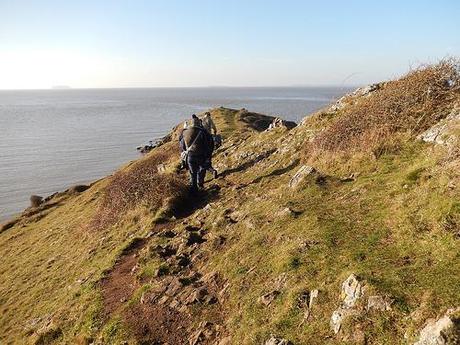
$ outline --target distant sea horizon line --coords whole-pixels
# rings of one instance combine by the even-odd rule
[[[22,88],[12,89],[0,88],[0,92],[5,91],[54,91],[58,92],[76,90],[114,90],[137,89],[225,89],[238,88],[242,89],[246,88],[250,89],[259,88],[308,88],[358,88],[369,84],[344,84],[340,85],[336,84],[321,84],[317,85],[311,84],[303,84],[301,85],[277,85],[255,86],[256,85],[248,86],[230,86],[220,85],[198,86],[151,86],[113,87],[73,87],[65,85],[54,86],[47,88]]]

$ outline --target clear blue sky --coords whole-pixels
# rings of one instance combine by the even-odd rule
[[[210,86],[217,85],[240,86],[362,84],[394,77],[423,62],[432,62],[446,56],[460,56],[460,0],[357,1],[237,0],[101,1],[96,0],[48,1],[0,0],[0,88],[45,88],[62,84],[74,87]]]

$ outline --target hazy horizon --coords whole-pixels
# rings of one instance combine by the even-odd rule
[[[206,0],[186,1],[106,1],[92,2],[88,0],[70,2],[19,0],[10,2],[0,1],[0,90],[49,89],[54,86],[67,85],[74,89],[101,88],[226,87],[357,86],[394,78],[423,63],[431,63],[448,56],[460,56],[460,3],[454,0],[428,1],[388,1],[380,3],[358,0],[347,2],[332,0],[322,2],[293,0],[283,1],[243,1],[221,2]]]
[[[47,88],[43,88],[29,89],[25,88],[17,89],[0,89],[0,91],[57,91],[55,92],[74,90],[94,90],[139,89],[190,89],[223,88],[227,88],[242,89],[246,88],[250,89],[277,88],[316,88],[314,89],[323,88],[345,88],[345,89],[362,87],[364,84],[358,85],[349,84],[345,85],[332,84],[324,85],[310,85],[306,84],[304,85],[276,85],[256,86],[246,85],[248,86],[232,85],[227,86],[225,85],[216,85],[194,86],[158,86],[138,87],[134,86],[130,87],[119,87],[115,86],[111,87],[73,87],[69,85],[65,85],[65,88],[57,88],[54,86]]]

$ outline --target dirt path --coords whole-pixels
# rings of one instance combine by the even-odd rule
[[[101,282],[104,319],[106,323],[113,315],[120,315],[133,335],[140,343],[157,344],[210,344],[223,335],[223,309],[219,299],[219,292],[222,288],[223,284],[217,275],[199,271],[206,259],[202,247],[206,245],[206,231],[197,227],[183,225],[188,222],[194,210],[186,208],[178,211],[179,216],[177,221],[157,225],[152,231],[152,236],[137,241],[127,248],[112,269]],[[141,281],[136,274],[139,264],[139,253],[148,245],[157,250],[156,254],[169,268],[168,274],[153,277],[148,281]],[[134,293],[146,282],[152,287],[143,294],[139,303],[130,301]],[[190,203],[200,208],[214,196],[209,194]],[[155,245],[154,239],[162,235],[162,245]],[[180,233],[175,229],[181,226],[185,228]]]

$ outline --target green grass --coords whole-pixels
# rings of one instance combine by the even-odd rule
[[[389,295],[394,301],[392,311],[367,313],[348,320],[348,333],[360,324],[370,344],[400,344],[407,330],[411,340],[427,318],[440,316],[446,309],[460,305],[460,251],[457,230],[460,223],[460,189],[446,186],[453,180],[460,187],[456,162],[446,162],[446,152],[412,141],[401,141],[396,152],[384,153],[377,158],[366,154],[326,154],[305,159],[327,177],[324,184],[317,184],[311,177],[295,190],[288,188],[289,180],[299,167],[302,153],[300,149],[311,134],[308,127],[257,133],[237,121],[237,110],[219,109],[212,113],[226,140],[214,159],[214,164],[233,171],[217,182],[221,187],[218,198],[210,209],[205,225],[209,236],[225,236],[225,244],[217,248],[210,247],[210,240],[200,247],[205,258],[197,269],[203,274],[216,270],[230,284],[224,306],[226,331],[240,344],[262,344],[271,333],[288,338],[295,344],[342,344],[340,337],[334,337],[329,328],[330,315],[339,305],[340,286],[350,273],[355,273],[366,282],[368,294]],[[134,238],[143,236],[151,229],[156,213],[141,206],[130,211],[110,228],[93,231],[82,226],[93,217],[107,180],[103,180],[81,195],[70,198],[37,222],[23,222],[0,234],[0,249],[4,259],[0,264],[0,311],[4,315],[0,322],[0,335],[19,343],[26,338],[21,328],[24,321],[52,314],[62,330],[61,342],[70,344],[76,338],[94,339],[99,337],[107,343],[120,343],[123,339],[132,341],[120,315],[113,315],[105,324],[101,318],[102,299],[97,282]],[[145,281],[153,279],[159,270],[164,274],[172,274],[151,249],[167,240],[156,237],[139,254],[140,265],[139,278]],[[299,295],[317,288],[320,292],[308,320],[303,322],[304,311],[298,305]],[[273,290],[281,274],[286,274],[286,283],[275,300],[267,307],[257,301],[260,296]],[[151,288],[143,285],[129,300],[130,305],[138,303],[142,292]],[[270,150],[271,155],[257,162],[252,162],[253,157]],[[357,177],[353,182],[339,182],[352,173]],[[184,226],[176,226],[177,236],[173,241],[179,241]],[[287,207],[295,210],[295,214],[280,214]],[[417,310],[421,316],[418,320],[408,317]],[[225,217],[228,213],[238,221],[229,222]]]

